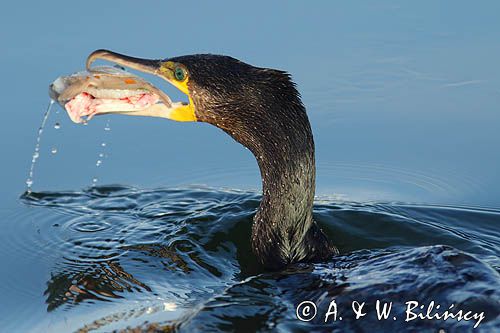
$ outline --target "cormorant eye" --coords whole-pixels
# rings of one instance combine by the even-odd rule
[[[176,80],[181,81],[183,81],[184,80],[186,76],[186,72],[183,68],[179,67],[176,67],[174,71],[174,75]]]

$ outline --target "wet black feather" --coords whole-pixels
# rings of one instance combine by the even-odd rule
[[[256,156],[262,177],[263,195],[259,209],[255,215],[252,233],[252,248],[262,264],[271,269],[279,269],[290,263],[304,261],[321,261],[338,252],[313,220],[312,209],[315,190],[315,164],[313,136],[308,118],[298,92],[288,73],[278,70],[255,67],[228,56],[210,55],[192,55],[169,59],[184,65],[187,69],[189,77],[189,87],[198,120],[212,124],[220,128],[250,150]]]

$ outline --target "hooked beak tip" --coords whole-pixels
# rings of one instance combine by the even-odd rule
[[[146,59],[133,57],[111,51],[104,49],[100,49],[95,51],[94,51],[87,57],[86,66],[87,70],[91,72],[91,66],[93,62],[99,59],[110,61],[122,66],[138,70],[142,72],[149,73],[154,75],[158,75],[159,67],[160,69],[161,60]]]

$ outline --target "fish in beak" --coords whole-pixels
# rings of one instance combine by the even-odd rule
[[[144,79],[118,68],[109,66],[91,67],[92,63],[98,59],[110,61],[122,66],[158,76],[166,80],[189,96],[187,72],[180,66],[168,61],[143,59],[128,56],[105,50],[97,50],[90,54],[86,64],[87,70],[67,76],[58,77],[49,87],[49,96],[65,108],[72,121],[79,123],[83,121],[84,117],[89,121],[94,115],[113,114],[120,114],[142,116],[160,117],[178,121],[196,121],[193,105],[189,97],[189,103],[179,102],[172,102],[169,96]]]

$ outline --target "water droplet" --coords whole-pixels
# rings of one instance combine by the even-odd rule
[[[98,179],[97,178],[93,178],[92,181],[94,184],[97,183]]]
[[[60,129],[61,126],[60,123],[59,124],[58,122],[54,124],[54,128],[56,129]]]
[[[103,158],[101,157],[104,157],[104,153],[100,153],[99,156],[99,157]]]
[[[56,149],[58,148],[54,147],[51,149],[51,153],[54,154],[56,154],[58,150]]]
[[[99,167],[101,165],[102,161],[100,160],[99,159],[96,163],[96,167]]]
[[[38,135],[36,141],[34,152],[32,156],[32,161],[29,172],[28,178],[26,181],[26,183],[28,187],[28,192],[31,192],[30,189],[33,183],[33,179],[35,166],[36,162],[40,155],[39,153],[40,149],[41,136],[42,136],[43,129],[49,117],[52,106],[54,104],[54,100],[51,99],[43,118],[40,126],[38,130]]]
[[[106,131],[110,131],[112,129],[108,126],[107,126],[103,129]]]
[[[102,145],[100,146],[105,147],[106,145],[106,143],[104,142],[100,144]]]

